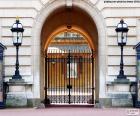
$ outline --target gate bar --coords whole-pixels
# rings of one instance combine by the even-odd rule
[[[93,49],[92,50],[92,104],[94,104],[94,62]]]
[[[47,76],[48,78],[47,74],[49,73],[46,72],[45,75],[45,88],[44,86],[45,92],[45,102],[44,100],[45,104],[46,106],[47,104],[47,78],[48,80]],[[47,72],[47,56],[46,54],[45,61],[45,72],[46,70]]]
[[[70,86],[70,49],[69,51],[68,59],[69,67],[69,88]],[[70,103],[70,97],[71,99],[70,92],[70,87],[69,90],[69,105]]]

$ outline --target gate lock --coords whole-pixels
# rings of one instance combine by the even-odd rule
[[[72,89],[72,85],[67,85],[67,89]]]

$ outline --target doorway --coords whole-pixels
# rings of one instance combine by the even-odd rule
[[[73,8],[69,11],[66,7],[60,7],[49,15],[43,25],[41,32],[41,57],[41,67],[40,65],[41,72],[40,77],[41,75],[41,86],[42,84],[40,95],[41,93],[41,98],[47,100],[46,95],[47,95],[46,91],[45,91],[48,85],[48,83],[46,87],[46,84],[48,80],[44,80],[46,79],[46,68],[45,70],[46,64],[46,57],[54,56],[55,55],[50,55],[51,51],[49,50],[51,47],[54,48],[53,53],[57,52],[57,55],[60,51],[60,54],[62,51],[65,52],[67,51],[67,56],[70,50],[71,55],[72,54],[78,51],[77,48],[80,48],[79,45],[83,48],[80,52],[84,54],[88,47],[88,51],[92,56],[92,52],[93,50],[94,61],[93,59],[94,67],[93,69],[94,73],[94,77],[95,81],[94,82],[93,80],[94,86],[96,82],[96,87],[94,87],[95,90],[93,94],[94,96],[94,102],[96,98],[96,101],[100,100],[99,99],[99,80],[98,75],[99,77],[99,72],[98,67],[99,69],[98,60],[98,34],[96,26],[94,22],[88,14],[83,10],[77,7],[71,7]],[[60,37],[58,37],[55,39],[54,39],[57,35],[62,34],[63,36],[64,32],[68,32],[64,34],[67,35],[67,37],[71,35],[74,35],[76,38],[75,33],[77,33],[83,36],[84,39],[77,39],[75,42],[75,39],[69,39],[67,42],[66,38],[61,41]],[[52,63],[50,64],[57,64],[56,62],[51,61]],[[62,49],[62,42],[63,44],[63,50],[58,50],[61,48]],[[68,49],[72,47],[70,46],[73,45],[73,50],[70,49]],[[91,103],[89,99],[87,103]],[[88,44],[85,46],[81,46],[85,44]],[[51,66],[53,67],[54,66],[55,68],[55,65]],[[68,46],[66,45],[71,44]],[[57,47],[58,51],[56,49]],[[56,65],[57,67],[59,66],[57,65]],[[68,66],[69,65],[65,66],[68,67]],[[50,99],[49,102],[51,102]],[[57,20],[60,19],[62,20]],[[60,69],[61,70],[64,68]],[[63,73],[62,76],[64,75]]]
[[[95,102],[95,93],[94,89],[95,87],[94,66],[94,50],[89,47],[88,43],[83,36],[79,33],[70,30],[66,30],[66,31],[60,33],[55,36],[50,43],[50,44],[47,51],[46,50],[45,63],[45,101],[50,104],[94,104]]]

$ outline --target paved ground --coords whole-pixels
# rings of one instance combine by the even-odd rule
[[[81,107],[83,108],[77,107],[74,108],[70,107],[51,107],[53,108],[38,109],[32,108],[26,109],[28,108],[22,109],[0,109],[0,116],[140,116],[140,109],[123,108],[102,108],[104,109],[91,108]],[[135,112],[139,112],[139,114],[137,113],[132,113]],[[134,114],[135,115],[130,115],[130,114]]]

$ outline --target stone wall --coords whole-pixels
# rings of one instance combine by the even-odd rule
[[[7,48],[7,49],[5,52],[5,75],[5,81],[7,81],[11,78],[14,73],[15,69],[15,65],[16,59],[15,60],[16,50],[14,46],[13,47],[12,38],[12,34],[10,30],[10,29],[12,25],[15,21],[15,17],[18,16],[20,17],[20,20],[23,25],[25,30],[24,34],[23,43],[21,47],[19,49],[19,58],[20,68],[20,72],[23,78],[29,85],[26,86],[26,94],[28,98],[29,99],[33,99],[33,86],[32,86],[34,82],[33,73],[33,68],[32,61],[33,57],[32,50],[33,52],[32,46],[32,42],[33,40],[32,35],[32,31],[34,24],[36,16],[40,9],[43,7],[39,0],[1,0],[0,3],[0,42],[4,44]]]
[[[21,74],[23,77],[29,84],[26,88],[27,97],[30,99],[35,98],[37,99],[40,98],[40,83],[36,77],[36,72],[38,75],[39,71],[35,68],[34,64],[35,55],[37,55],[33,52],[39,49],[37,48],[32,44],[34,40],[34,34],[33,32],[35,24],[38,19],[38,14],[41,14],[43,8],[45,8],[48,4],[52,4],[55,0],[0,0],[0,42],[1,42],[8,48],[5,52],[5,77],[6,75],[5,81],[9,80],[12,76],[14,72],[15,68],[14,66],[15,64],[15,48],[12,43],[12,34],[10,31],[10,29],[15,20],[15,17],[18,16],[20,17],[20,20],[23,25],[25,29],[24,35],[23,42],[22,46],[20,47],[19,54],[20,70]],[[136,63],[135,56],[136,54],[134,49],[133,51],[133,46],[137,44],[140,40],[140,31],[138,31],[140,28],[140,3],[114,3],[116,4],[110,3],[104,3],[104,0],[85,0],[83,1],[88,2],[90,3],[92,7],[96,7],[101,14],[104,19],[105,23],[106,33],[107,37],[105,38],[106,54],[106,59],[105,63],[107,64],[103,67],[105,67],[107,71],[103,78],[105,78],[105,82],[106,86],[103,85],[103,88],[105,88],[105,93],[109,93],[114,91],[113,86],[108,83],[111,83],[115,79],[119,72],[120,54],[120,49],[117,45],[117,41],[115,29],[121,18],[123,18],[126,23],[127,23],[129,27],[128,38],[127,46],[125,46],[124,51],[124,55],[125,73],[131,81],[135,81],[136,79],[136,67],[135,69]],[[80,0],[77,0],[77,4],[79,2],[80,4]],[[36,86],[33,85],[36,83]],[[98,22],[101,23],[103,22]]]

